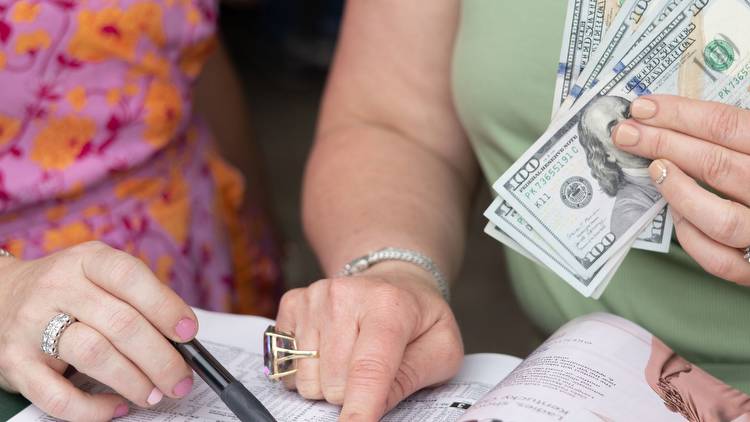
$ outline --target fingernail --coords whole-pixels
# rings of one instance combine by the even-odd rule
[[[176,333],[183,341],[187,341],[191,339],[196,335],[197,331],[197,324],[192,319],[188,318],[182,318],[177,324],[175,328]]]
[[[651,178],[656,185],[661,185],[666,179],[668,175],[667,167],[665,163],[661,160],[654,160],[650,165],[648,170]]]
[[[147,403],[150,405],[154,405],[158,403],[162,400],[163,396],[163,394],[158,388],[154,388],[150,394],[147,399]]]
[[[119,418],[124,416],[128,414],[129,410],[129,406],[126,404],[121,404],[117,406],[113,415],[113,418]]]
[[[615,133],[613,137],[615,144],[626,147],[630,147],[635,146],[639,142],[640,136],[640,132],[637,128],[630,124],[626,123],[621,123],[617,128]]]
[[[656,103],[650,100],[643,98],[636,98],[631,105],[631,117],[638,119],[647,119],[651,118],[655,116],[657,112],[657,107]]]
[[[173,394],[177,397],[183,397],[190,393],[192,389],[193,385],[193,380],[192,376],[184,379],[177,384],[176,385],[173,390]]]

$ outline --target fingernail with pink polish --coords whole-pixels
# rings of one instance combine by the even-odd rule
[[[193,377],[187,377],[181,381],[174,387],[173,392],[174,396],[179,397],[183,397],[190,393],[192,389],[193,385]]]
[[[162,400],[163,396],[163,394],[158,388],[154,388],[150,394],[147,399],[147,403],[150,405],[154,405],[158,403]]]
[[[113,418],[119,418],[124,416],[128,414],[129,410],[129,406],[126,404],[121,404],[117,406],[113,415]]]
[[[195,321],[189,318],[182,318],[177,324],[175,328],[176,333],[183,341],[187,341],[191,339],[196,335],[197,331],[197,325]]]

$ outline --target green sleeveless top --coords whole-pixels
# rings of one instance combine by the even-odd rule
[[[645,327],[682,355],[731,385],[750,393],[750,289],[707,275],[674,240],[669,255],[632,250],[600,300],[585,299],[551,272],[509,250],[507,256],[513,288],[523,308],[538,326],[550,333],[570,319],[595,311],[605,311],[620,315]],[[565,16],[566,0],[517,1],[485,0],[461,0],[461,17],[453,64],[453,87],[457,110],[470,139],[488,183],[494,182],[543,132],[550,122],[553,91]]]

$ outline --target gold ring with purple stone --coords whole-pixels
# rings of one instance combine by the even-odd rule
[[[265,330],[263,339],[264,353],[264,372],[267,377],[272,380],[278,380],[286,376],[294,374],[297,370],[295,364],[295,360],[305,358],[319,358],[319,351],[305,351],[297,350],[296,339],[292,333],[287,333],[276,330],[275,326],[271,325]]]

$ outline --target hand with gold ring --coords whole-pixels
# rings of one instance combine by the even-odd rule
[[[0,388],[13,392],[19,392],[49,415],[63,420],[104,421],[128,414],[128,400],[139,406],[151,407],[165,396],[176,398],[186,396],[192,388],[192,372],[168,339],[180,342],[192,339],[197,331],[197,319],[190,307],[165,285],[138,259],[98,242],[89,242],[37,260],[23,261],[0,253]],[[62,375],[69,365],[112,388],[117,393],[88,395],[75,387]]]
[[[750,111],[727,105],[672,96],[654,96],[637,98],[631,105],[631,119],[623,122],[613,132],[613,141],[623,151],[654,160],[648,168],[652,178],[669,205],[674,218],[676,234],[682,246],[707,272],[729,281],[750,286],[750,254],[747,248],[750,243],[750,190],[747,185],[750,178]],[[702,182],[717,193],[703,187],[698,182]]]
[[[400,262],[389,262],[376,265],[359,276],[319,280],[306,288],[288,291],[282,299],[273,338],[277,343],[266,342],[270,355],[280,360],[267,359],[268,373],[282,380],[288,388],[295,389],[305,398],[343,405],[340,421],[376,421],[399,402],[419,389],[445,381],[458,372],[463,356],[463,347],[456,320],[430,274],[412,264]]]

